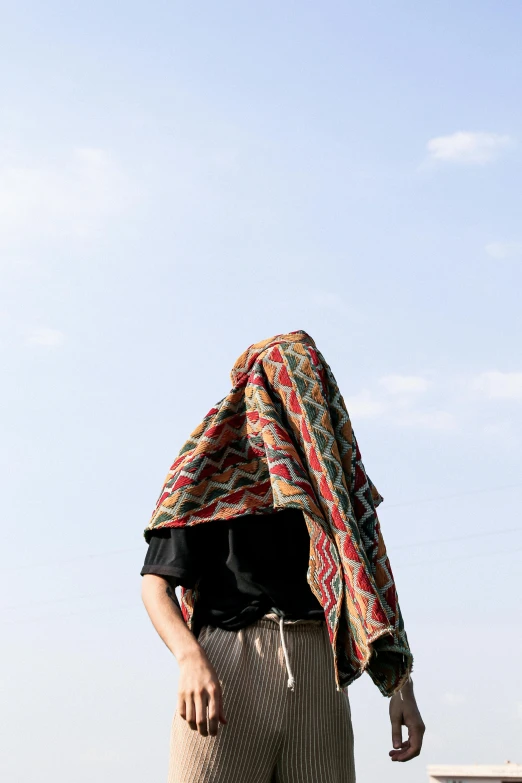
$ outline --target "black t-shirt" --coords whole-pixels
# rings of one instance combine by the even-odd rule
[[[194,611],[193,628],[196,637],[203,624],[209,624],[228,630],[238,630],[254,622],[275,607],[290,619],[324,619],[324,610],[311,590],[306,577],[309,559],[310,538],[302,512],[298,509],[285,509],[271,514],[241,516],[228,520],[215,520],[181,528],[164,528],[152,531],[149,546],[141,574],[154,574],[165,577],[171,584],[192,588],[199,577],[199,597]]]

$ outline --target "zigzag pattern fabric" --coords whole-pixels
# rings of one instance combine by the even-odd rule
[[[307,581],[323,607],[332,649],[337,688],[342,690],[366,671],[385,697],[397,692],[409,677],[413,662],[403,622],[394,581],[375,508],[383,500],[366,473],[344,400],[331,370],[312,338],[301,329],[252,344],[237,360],[231,372],[232,390],[208,412],[184,444],[168,473],[144,537],[149,540],[152,529],[199,524],[249,514],[268,514],[289,506],[302,509],[310,536],[310,555]],[[190,628],[198,594],[198,583],[193,589],[181,588],[182,615]]]

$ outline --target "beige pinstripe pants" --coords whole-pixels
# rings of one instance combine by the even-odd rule
[[[285,621],[283,628],[290,666],[295,680],[295,690],[288,689],[288,674],[276,615],[266,616],[239,631],[227,631],[209,626],[201,628],[199,641],[217,672],[222,687],[224,708],[227,724],[220,724],[217,735],[204,737],[190,727],[176,712],[172,724],[168,783],[355,783],[353,735],[349,702],[347,692],[336,690],[331,647],[325,622],[318,621]]]

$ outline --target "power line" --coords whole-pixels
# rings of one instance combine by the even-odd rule
[[[522,547],[516,549],[502,550],[494,552],[477,553],[463,557],[459,556],[447,558],[440,558],[411,562],[400,564],[396,570],[398,572],[406,568],[421,565],[425,565],[456,561],[463,562],[480,557],[492,557],[502,555],[508,555],[522,552]],[[0,609],[8,610],[29,608],[40,605],[48,605],[71,600],[72,601],[94,598],[106,595],[111,595],[115,593],[128,592],[124,589],[113,591],[113,590],[79,596],[70,596],[54,600],[35,603],[33,602],[16,606],[6,607],[0,607]],[[65,615],[57,615],[67,617],[75,614],[82,615],[85,611],[83,610],[77,612],[69,613]],[[17,621],[7,621],[7,624],[17,624]],[[109,606],[102,610],[98,609],[93,611],[104,611],[111,608]],[[45,618],[33,618],[36,620]],[[33,620],[27,620],[28,623]]]
[[[0,574],[32,569],[67,565],[71,563],[131,553],[143,552],[145,547],[133,548],[108,551],[83,555],[63,560],[57,560],[32,564],[26,564],[1,570]],[[385,504],[385,508],[396,508],[416,505],[467,496],[500,491],[522,487],[522,483],[498,487],[481,489],[432,498],[428,498],[394,504]],[[394,549],[412,548],[410,547],[464,540],[503,533],[515,532],[522,528],[511,528],[488,533],[479,533],[461,537],[432,540],[410,544],[401,545]]]
[[[507,555],[522,552],[522,548],[516,548],[518,549],[503,550],[495,552],[491,552],[477,553],[463,557],[459,556],[449,558],[445,558],[426,560],[406,563],[398,565],[397,571],[410,567],[421,565],[425,565],[437,563],[456,561],[462,562],[479,557],[489,557],[501,555]]]
[[[522,484],[516,484],[510,485],[492,488],[485,488],[477,490],[473,490],[451,494],[449,495],[422,499],[393,504],[385,504],[385,508],[395,508],[414,505],[421,505],[421,504],[433,502],[480,494],[501,491],[510,489],[521,488]]]
[[[469,535],[437,539],[426,540],[390,547],[394,551],[421,546],[425,546],[443,543],[450,543],[456,541],[466,540],[522,531],[522,527],[514,527],[505,529],[469,534]],[[55,561],[33,565],[25,565],[7,569],[3,569],[0,573],[4,573],[41,567],[55,567],[85,560],[105,557],[129,553],[143,552],[143,547],[120,550],[116,550],[98,553],[82,556],[60,561]]]
[[[494,536],[502,534],[522,531],[522,527],[516,527],[514,528],[504,529],[471,534],[463,536],[428,540],[391,547],[394,551],[422,546],[453,542],[473,539],[490,536]]]
[[[52,567],[66,565],[71,563],[94,559],[119,555],[128,553],[145,552],[143,545],[141,548],[134,548],[108,551],[90,554],[82,555],[76,557],[63,560],[57,560],[42,562],[35,564],[26,564],[1,570],[0,573],[4,573],[35,568]]]
[[[132,606],[114,607],[107,606],[101,609],[99,608],[82,611],[77,611],[51,615],[51,619],[55,619],[68,618],[72,616],[83,616],[86,614],[98,614],[103,612],[116,613],[124,611],[136,611],[136,606],[134,603]],[[4,622],[3,625],[12,625],[29,624],[42,621],[49,620],[49,615],[43,615],[45,616],[34,618],[23,618],[15,620],[9,620]]]
[[[5,611],[9,611],[31,607],[48,605],[70,601],[78,601],[86,599],[121,593],[129,591],[124,588],[119,588],[121,589],[108,591],[106,590],[100,592],[81,595],[79,596],[67,596],[60,598],[33,602],[11,606],[4,607],[0,607],[0,610]]]

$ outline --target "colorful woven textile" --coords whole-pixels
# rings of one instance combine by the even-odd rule
[[[249,514],[267,514],[288,506],[302,509],[310,536],[309,585],[323,607],[333,653],[337,689],[348,686],[366,670],[384,695],[393,695],[409,677],[413,660],[404,628],[394,582],[375,508],[383,499],[366,474],[347,410],[331,369],[309,335],[301,330],[278,335],[252,345],[237,359],[231,373],[232,390],[211,409],[186,441],[169,471],[145,534],[148,541],[152,529],[199,524]],[[199,584],[192,589],[182,588],[182,615],[190,628]]]

